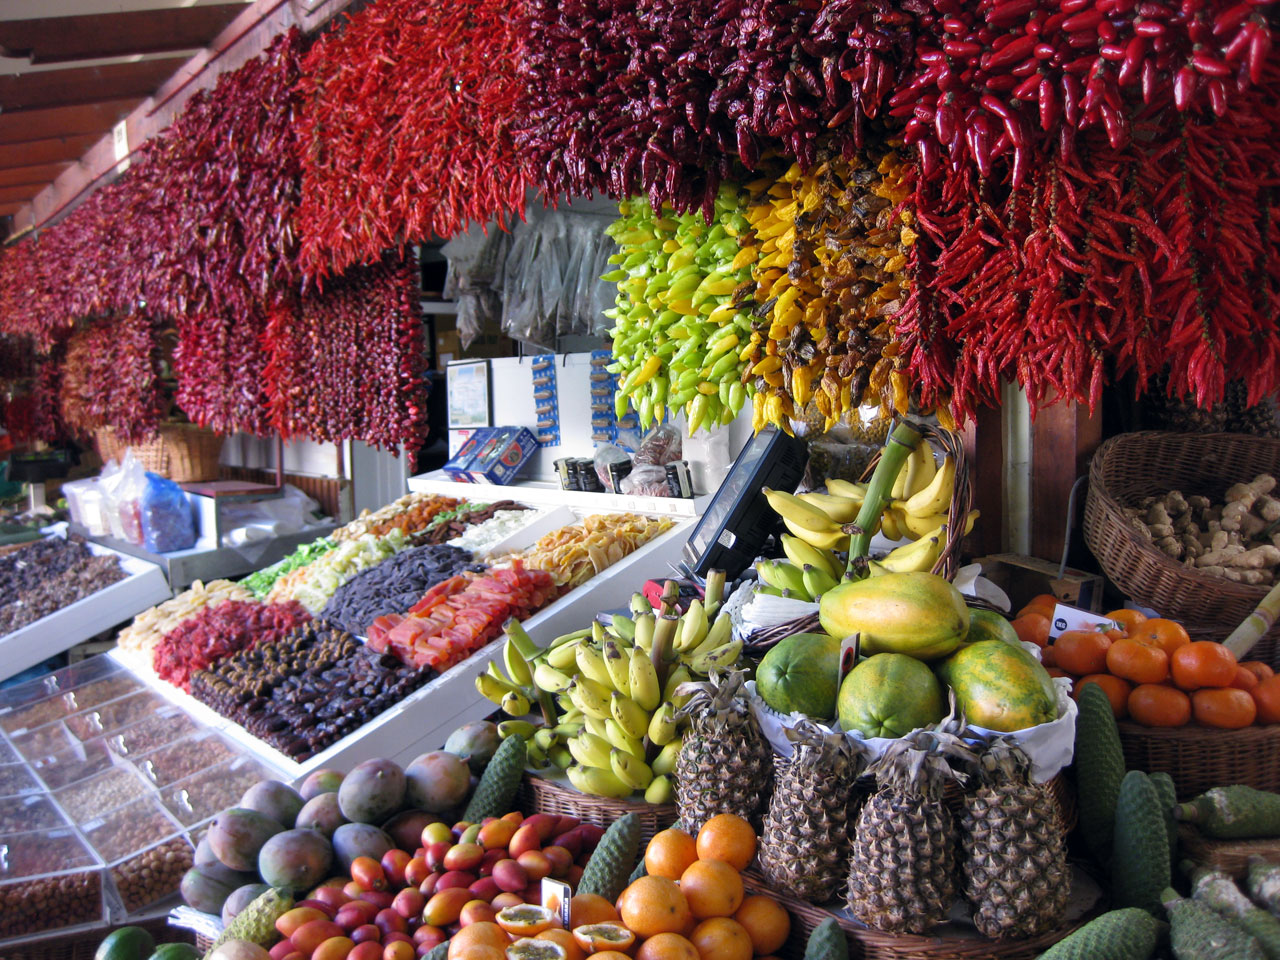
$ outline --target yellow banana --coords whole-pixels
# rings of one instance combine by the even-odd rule
[[[721,615],[698,646],[682,654],[681,659],[688,661],[722,645],[731,639],[732,631],[732,623],[728,615]]]
[[[638,647],[631,650],[628,673],[631,697],[646,711],[655,709],[662,699],[662,690],[656,670],[649,656]]]
[[[787,557],[794,565],[803,569],[804,565],[811,564],[825,570],[832,577],[838,579],[843,573],[843,567],[830,551],[822,550],[802,539],[788,534],[782,534],[781,543]]]
[[[600,720],[604,720],[610,717],[609,704],[611,690],[585,676],[578,676],[574,681],[568,692],[575,705],[586,715]]]
[[[609,755],[612,747],[607,740],[585,731],[577,736],[569,739],[566,744],[577,762],[586,766],[609,768]]]
[[[613,747],[623,750],[643,760],[645,756],[644,746],[641,739],[631,736],[611,717],[605,721],[608,741]]]
[[[948,455],[928,486],[906,500],[902,508],[907,512],[922,517],[945,512],[949,506],[953,491],[956,465],[954,459]]]
[[[503,698],[500,705],[503,711],[512,717],[522,717],[530,712],[530,701],[519,691],[510,691]]]
[[[825,481],[827,492],[834,496],[855,499],[860,501],[865,500],[867,484],[853,483],[845,480],[834,478],[830,478]]]
[[[610,703],[612,717],[627,734],[636,739],[641,739],[647,734],[650,718],[649,712],[640,707],[638,703],[630,698],[615,692]]]
[[[946,514],[944,513],[921,517],[908,513],[901,509],[902,501],[898,501],[892,506],[896,511],[895,516],[900,523],[904,532],[913,539],[917,539],[933,535],[946,520]]]
[[[898,518],[902,512],[891,506],[885,509],[881,521],[881,530],[887,539],[895,541],[903,539],[905,534]]]
[[[558,670],[572,672],[576,670],[576,648],[584,642],[581,638],[577,640],[568,642],[557,647],[549,649],[543,661]]]
[[[503,647],[503,658],[507,673],[513,682],[521,686],[526,686],[532,682],[532,670],[528,662],[509,637]]]
[[[641,592],[636,592],[632,596],[629,602],[629,607],[634,618],[638,620],[641,616],[653,614],[653,609],[651,604],[647,597]]]
[[[544,661],[536,665],[533,677],[535,685],[540,689],[550,693],[560,693],[568,690],[572,682],[572,677]]]
[[[739,659],[743,645],[741,640],[735,640],[697,658],[689,664],[691,670],[696,673],[705,674],[710,674],[712,669],[722,669],[734,663]]]
[[[814,492],[808,492],[799,495],[799,499],[820,509],[836,523],[848,523],[855,521],[863,501],[849,498]]]
[[[932,568],[941,551],[939,536],[931,536],[898,548],[891,552],[878,562],[887,571],[893,573],[926,572]]]
[[[683,741],[682,738],[673,740],[666,744],[650,764],[655,775],[662,776],[671,775],[674,771]]]
[[[802,528],[820,533],[838,529],[838,526],[825,511],[806,502],[791,494],[765,487],[761,490],[766,496],[772,509],[785,519],[791,521]]]
[[[671,671],[663,688],[661,700],[672,702],[675,707],[679,708],[688,700],[688,696],[677,696],[674,691],[682,684],[692,681],[693,677],[688,667],[681,663]]]
[[[612,680],[604,660],[602,652],[591,644],[583,643],[576,648],[576,661],[580,676],[584,676],[597,683],[609,689],[613,688]]]
[[[678,727],[674,705],[669,702],[665,702],[659,706],[650,719],[647,729],[647,734],[651,742],[660,747],[666,745],[675,737]]]
[[[965,526],[964,535],[966,536],[971,533],[976,521],[980,516],[980,511],[976,510],[971,510],[967,515]],[[941,537],[945,538],[948,527],[948,523],[943,523],[939,529],[939,533]]]
[[[586,794],[616,799],[621,799],[629,796],[634,792],[632,788],[619,779],[609,768],[591,767],[572,765],[566,771],[567,776],[576,789]]]
[[[910,469],[908,479],[902,495],[909,498],[927,487],[932,481],[937,472],[937,468],[932,449],[927,442],[922,441],[913,448],[908,460]]]
[[[790,533],[820,549],[839,550],[847,550],[849,543],[849,535],[844,533],[838,526],[827,532],[821,532],[808,529],[795,524],[791,519],[784,517],[784,524]]]
[[[655,776],[647,763],[622,750],[616,749],[610,753],[610,761],[612,772],[623,782],[637,790],[644,790],[649,786]]]
[[[516,736],[527,740],[534,736],[539,730],[532,722],[520,720],[507,720],[497,724],[497,733],[504,739],[509,736]]]
[[[895,478],[891,490],[891,498],[898,499],[904,496],[905,491],[910,469],[910,455],[904,462]]]
[[[673,802],[674,788],[669,776],[655,776],[643,794],[647,803],[654,804],[663,804]]]
[[[655,615],[651,612],[637,616],[635,623],[634,645],[647,653],[652,649],[653,638],[656,621]]]
[[[630,683],[628,675],[630,656],[614,640],[607,640],[604,645],[602,655],[612,686],[624,696],[630,697]]]
[[[701,600],[696,598],[690,602],[685,614],[681,617],[680,627],[674,642],[675,649],[681,652],[696,647],[706,635],[708,628],[706,613]]]
[[[586,731],[594,736],[607,741],[607,728],[603,719],[596,717],[583,714],[583,723]]]

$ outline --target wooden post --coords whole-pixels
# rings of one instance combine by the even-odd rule
[[[1031,552],[1035,557],[1059,563],[1063,552],[1069,494],[1077,478],[1087,473],[1089,459],[1101,440],[1101,410],[1090,416],[1086,408],[1074,403],[1060,402],[1039,410],[1031,426],[1031,517],[1033,521],[1031,532]],[[1083,514],[1084,487],[1077,496],[1074,527],[1078,529]]]
[[[970,479],[973,492],[973,508],[980,511],[981,515],[968,539],[966,551],[978,557],[1003,552],[1005,548],[1002,535],[1004,504],[1004,455],[1002,429],[1002,413],[1000,409],[984,407],[978,410],[976,418],[965,425],[960,431],[970,469]]]

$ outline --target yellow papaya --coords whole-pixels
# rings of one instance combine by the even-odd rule
[[[1038,660],[1024,649],[1000,640],[986,639],[964,647],[938,666],[937,671],[941,679],[955,691],[957,704],[967,721],[979,727],[1004,732],[1020,730],[1057,719],[1057,701],[1053,681]]]
[[[904,654],[922,660],[936,659],[952,653],[967,637],[971,616],[962,596],[945,578],[926,572],[889,573],[859,581],[847,581],[822,595],[819,614],[823,630],[831,636],[841,638],[856,634],[861,635],[861,652],[865,655],[887,652]]]

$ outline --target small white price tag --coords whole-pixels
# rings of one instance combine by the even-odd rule
[[[560,880],[544,877],[541,882],[541,895],[542,905],[553,913],[559,915],[563,929],[571,931],[571,907],[572,889],[568,884]]]
[[[1050,624],[1049,637],[1055,638],[1064,632],[1079,630],[1091,631],[1101,628],[1105,630],[1113,629],[1118,626],[1115,622],[1095,613],[1059,603],[1055,607]]]
[[[112,128],[113,151],[116,162],[116,173],[123,173],[130,167],[127,120],[122,120]]]
[[[856,664],[860,651],[860,634],[854,634],[842,639],[840,647],[840,671],[839,675],[841,680],[853,669]]]

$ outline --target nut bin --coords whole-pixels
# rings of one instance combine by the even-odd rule
[[[178,835],[111,865],[108,869],[109,876],[126,910],[132,913],[178,892],[182,877],[194,865],[194,848],[186,836]]]
[[[111,753],[107,750],[105,741],[97,740],[84,744],[77,743],[55,754],[34,761],[31,766],[49,790],[56,790],[99,773],[111,766],[113,762]]]
[[[152,715],[112,734],[107,739],[107,746],[116,755],[125,758],[138,757],[180,739],[199,733],[201,728],[177,707],[164,707]]]
[[[0,764],[6,764],[18,762],[20,759],[16,752],[4,737],[0,734]]]
[[[15,736],[11,742],[20,755],[30,762],[35,763],[72,748],[78,743],[60,720]]]
[[[145,719],[166,707],[166,701],[149,691],[141,691],[126,697],[108,702],[67,718],[65,722],[72,734],[83,741],[114,732]]]
[[[70,829],[61,829],[0,836],[0,940],[72,926],[100,922],[104,919],[101,867],[98,859]]]
[[[20,763],[0,765],[0,797],[12,796],[42,792],[42,787],[27,767]]]
[[[229,807],[235,806],[247,790],[258,781],[276,778],[274,774],[248,757],[242,756],[200,772],[161,791],[160,798],[167,811],[184,826],[188,828],[206,821]]]
[[[80,828],[97,854],[108,863],[108,873],[126,909],[131,912],[176,892],[182,876],[193,863],[194,849],[179,827],[151,797],[145,797],[112,810],[104,816],[80,824]]]
[[[143,689],[142,685],[111,660],[100,657],[84,661],[37,679],[0,692],[0,729],[11,732],[37,727]]]
[[[130,766],[121,764],[55,792],[53,798],[70,819],[76,822],[83,822],[106,810],[110,810],[131,802],[152,792],[149,787]]]
[[[182,740],[161,748],[135,760],[134,764],[147,780],[161,788],[168,786],[236,756],[236,751],[214,734],[208,733],[203,735]]]
[[[27,795],[0,799],[0,834],[23,832],[66,827],[67,823],[59,811],[47,797],[39,795]]]

